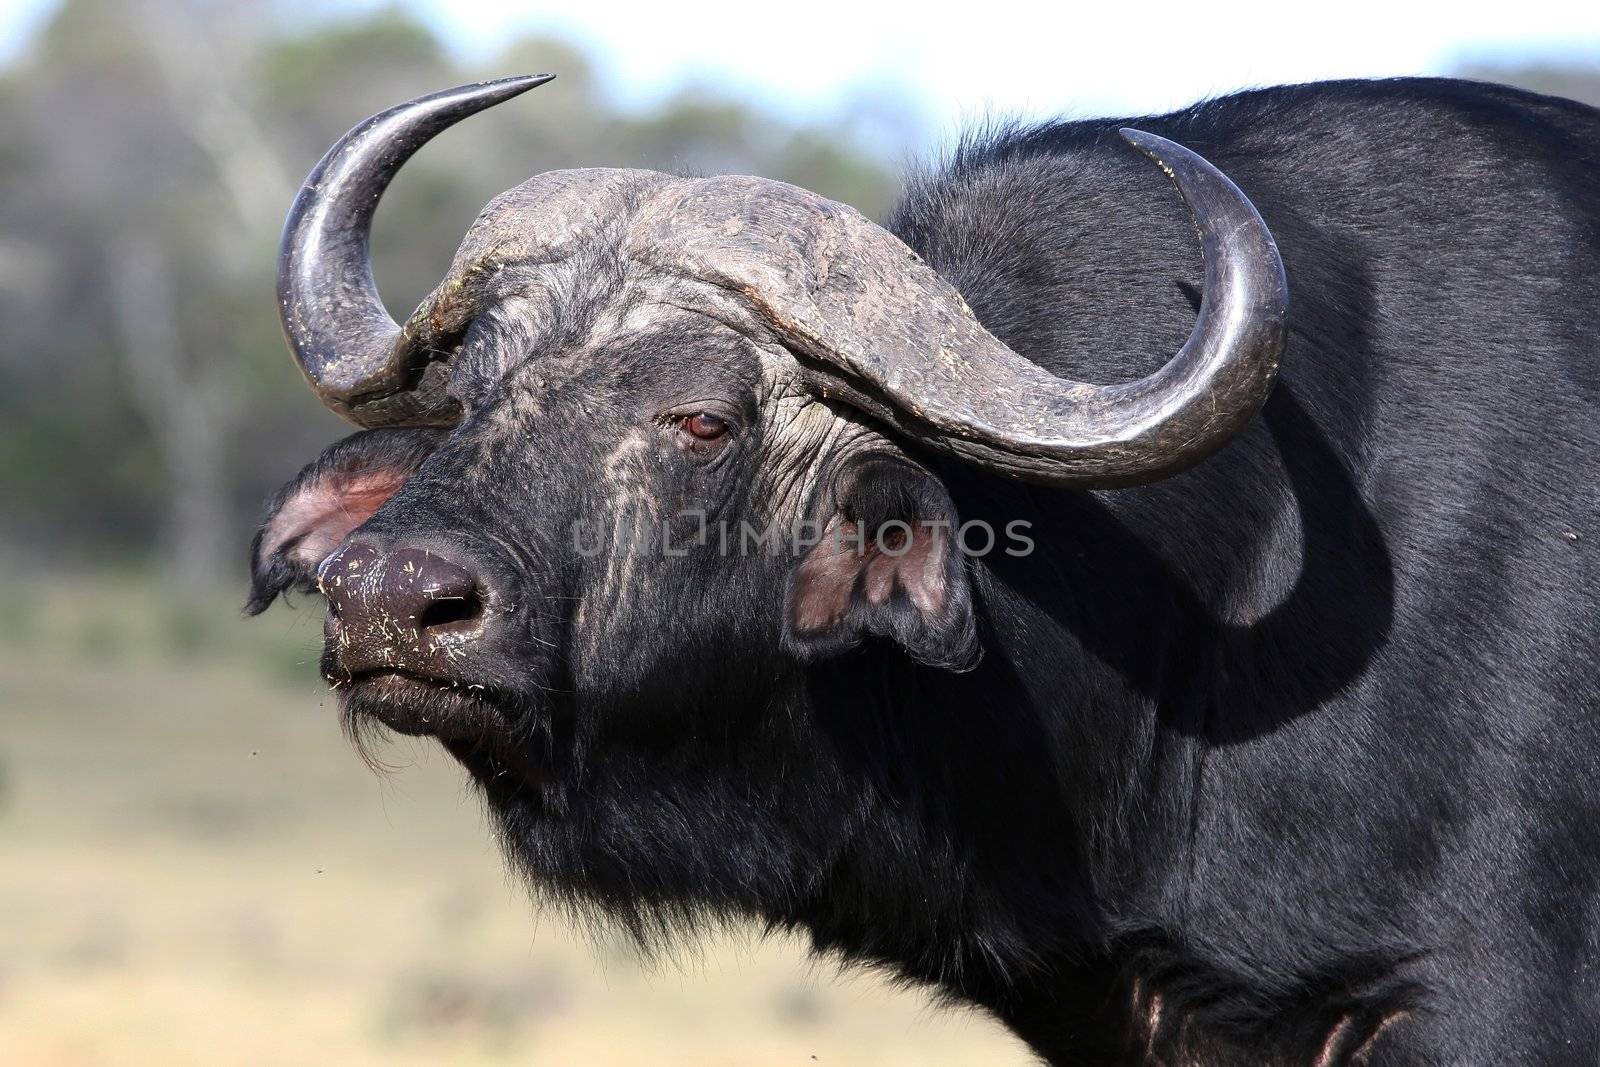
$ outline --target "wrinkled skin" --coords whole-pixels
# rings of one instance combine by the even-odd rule
[[[813,876],[857,801],[838,787],[848,776],[805,742],[806,723],[785,720],[808,702],[806,664],[884,634],[921,662],[962,670],[978,656],[967,579],[957,554],[944,553],[937,574],[904,581],[888,603],[849,602],[853,570],[832,587],[838,611],[798,626],[793,606],[802,558],[783,546],[744,541],[740,523],[789,531],[797,521],[955,519],[940,481],[851,409],[813,396],[792,357],[768,335],[764,342],[659,298],[664,283],[685,303],[684,283],[589,245],[570,261],[498,267],[451,368],[450,391],[464,412],[457,428],[365,431],[332,448],[302,479],[342,471],[345,450],[360,470],[411,467],[397,492],[350,536],[367,543],[446,544],[515,594],[488,606],[498,629],[455,662],[462,684],[446,689],[390,676],[343,678],[331,645],[323,670],[338,683],[345,716],[358,731],[366,720],[442,737],[485,786],[522,863],[543,885],[607,904],[640,931],[699,901],[763,910]],[[719,849],[764,860],[731,874],[687,849],[663,866],[656,841],[628,836],[660,821],[661,805],[672,804],[687,827],[720,826]],[[288,574],[273,531],[258,539],[258,575],[310,589],[325,539]],[[699,441],[680,426],[684,415],[711,412],[729,427],[717,441]],[[789,751],[792,776],[771,781],[744,753]],[[627,549],[626,538],[639,522],[656,538],[666,521],[674,551]],[[938,610],[921,611],[904,589],[938,584]],[[497,233],[508,224],[493,216],[479,226]],[[270,602],[271,586],[256,589],[255,605]]]
[[[1595,901],[1600,879],[1600,694],[1595,493],[1599,397],[1588,310],[1600,304],[1600,184],[1573,160],[1600,144],[1600,112],[1494,87],[1423,81],[1284,88],[1213,102],[1140,125],[1199,148],[1248,192],[1277,236],[1295,295],[1282,381],[1261,417],[1206,463],[1162,483],[1120,492],[1041,491],[929,454],[885,423],[824,398],[787,340],[722,288],[634,254],[630,202],[564,201],[546,179],[492,204],[421,317],[456,354],[448,375],[463,418],[454,428],[367,431],[337,445],[275,500],[256,546],[253,608],[290,586],[312,587],[329,544],[420,545],[472,560],[490,579],[494,637],[464,644],[448,681],[338,674],[337,640],[325,661],[350,722],[439,735],[486,793],[510,858],[537,888],[652,936],[701,916],[753,916],[995,1012],[1052,1063],[1592,1063],[1600,1051]],[[1180,344],[1193,324],[1201,275],[1190,222],[1158,176],[1114,146],[1116,123],[1079,123],[1001,134],[912,189],[890,226],[963,295],[988,330],[1054,375],[1125,381]],[[1030,521],[1035,555],[927,553],[873,581],[874,560],[803,556],[578,552],[571,526],[688,509],[739,519],[882,525],[889,518]],[[706,411],[728,424],[723,437],[696,438],[681,416]]]

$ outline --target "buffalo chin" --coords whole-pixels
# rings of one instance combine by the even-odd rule
[[[528,745],[520,744],[518,725],[524,717],[486,688],[429,679],[398,671],[376,671],[336,681],[342,726],[366,762],[381,765],[371,752],[375,728],[409,736],[437,738],[476,776],[504,777],[508,772],[528,785],[537,785],[548,776],[529,757]]]

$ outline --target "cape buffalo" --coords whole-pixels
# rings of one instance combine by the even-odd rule
[[[1249,91],[1157,117],[1007,127],[969,138],[940,166],[914,179],[882,228],[842,205],[774,180],[596,169],[545,173],[495,199],[473,225],[444,280],[402,327],[385,314],[369,273],[368,232],[378,197],[402,163],[440,129],[548,79],[516,78],[442,91],[372,117],[334,146],[300,190],[281,249],[280,306],[291,348],[321,401],[365,430],[333,446],[276,496],[254,545],[251,613],[291,586],[327,594],[325,673],[349,726],[437,736],[486,796],[511,863],[540,891],[654,939],[708,917],[750,917],[994,1012],[1050,1063],[1593,1064],[1600,1055],[1600,599],[1594,546],[1600,535],[1600,110],[1506,88],[1446,80],[1355,81]]]

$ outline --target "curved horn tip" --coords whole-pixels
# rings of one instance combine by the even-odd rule
[[[324,404],[345,418],[363,425],[391,424],[400,418],[418,422],[428,413],[399,402],[377,403],[415,387],[416,362],[404,349],[404,336],[383,305],[372,277],[369,246],[372,218],[381,196],[400,167],[432,137],[463,119],[554,80],[552,74],[531,74],[475,82],[426,94],[369,117],[340,138],[315,166],[295,197],[281,238],[278,283],[281,319],[294,356]]]
[[[503,100],[548,83],[556,78],[556,74],[542,73],[540,74],[516,75],[482,81],[477,86],[483,89],[499,88],[506,91]]]

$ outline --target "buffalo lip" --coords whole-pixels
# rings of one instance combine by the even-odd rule
[[[538,787],[550,779],[550,769],[517,742],[513,724],[516,715],[486,687],[460,681],[445,681],[394,669],[378,669],[332,679],[347,720],[371,719],[402,735],[436,738],[478,779],[502,782],[508,772],[525,787]]]
[[[348,705],[359,698],[360,712],[371,716],[397,732],[412,736],[436,736],[443,740],[476,740],[489,731],[503,729],[505,724],[497,708],[482,693],[482,688],[458,681],[445,681],[395,669],[378,669],[355,673],[334,683],[342,702]]]

